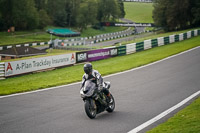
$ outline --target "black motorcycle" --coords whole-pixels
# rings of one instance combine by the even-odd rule
[[[91,80],[87,80],[81,90],[80,89],[81,98],[83,98],[84,103],[85,111],[88,117],[92,119],[96,117],[96,114],[98,114],[106,110],[106,111],[110,113],[114,111],[115,107],[115,103],[114,98],[111,93],[110,96],[110,98],[107,96],[101,91],[99,91],[95,84]],[[104,82],[102,86],[108,89],[110,88],[110,82]]]

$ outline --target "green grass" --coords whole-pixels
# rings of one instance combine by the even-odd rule
[[[51,38],[50,34],[46,33],[45,30],[36,30],[32,31],[18,31],[14,33],[2,32],[0,32],[0,46],[5,45],[23,44],[24,43],[42,42],[46,42],[50,40]],[[93,36],[95,35],[109,33],[125,30],[127,28],[125,27],[104,27],[104,28],[100,30],[96,30],[92,28],[89,28],[81,33],[81,37]],[[59,39],[64,39],[67,37],[62,37],[52,36],[52,39],[61,38]]]
[[[124,5],[126,14],[125,18],[134,21],[132,22],[145,23],[153,23],[152,14],[153,8],[153,4],[151,3],[147,3],[131,2],[124,2]]]
[[[82,32],[81,35],[83,37],[93,36],[96,35],[103,34],[116,32],[125,30],[128,28],[126,27],[104,27],[100,30],[96,30],[92,28],[89,28]]]
[[[113,73],[119,72],[130,69],[150,63],[178,53],[200,45],[200,37],[194,37],[194,38],[184,41],[160,47],[158,47],[145,51],[144,51],[129,55],[117,57],[99,61],[93,62],[94,68],[98,70],[103,75],[107,75]],[[16,77],[14,77],[3,80],[0,81],[0,95],[5,95],[22,92],[40,89],[55,86],[67,84],[74,82],[80,81],[83,75],[82,64],[78,64],[78,65],[73,66],[46,72],[36,73],[37,74],[32,74]]]
[[[190,105],[176,114],[166,122],[147,132],[148,133],[199,133],[200,131],[200,98],[199,98],[196,100]]]

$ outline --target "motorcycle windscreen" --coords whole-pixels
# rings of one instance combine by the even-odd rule
[[[83,90],[83,91],[85,94],[90,91],[94,90],[96,87],[95,83],[91,82],[93,81],[87,80],[85,83]]]

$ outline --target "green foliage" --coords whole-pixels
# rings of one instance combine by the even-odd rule
[[[13,26],[18,30],[28,29],[32,29],[37,28],[38,24],[39,23],[37,9],[36,11],[34,0],[17,0],[19,1],[11,0],[4,0],[4,1],[0,3],[1,10],[2,14],[2,18],[4,21],[4,28],[9,28],[12,26]]]
[[[124,18],[126,14],[125,12],[123,0],[118,0],[119,8],[121,12],[122,13],[118,16],[121,18]]]
[[[35,2],[35,7],[36,7],[38,11],[44,9],[45,9],[46,5],[46,4],[48,0],[34,0]]]
[[[44,9],[40,9],[42,10],[39,10],[39,27],[38,28],[42,29],[47,26],[51,24],[52,22],[46,11]]]
[[[59,0],[48,0],[48,6],[47,4],[48,13],[53,21],[55,25],[64,27],[65,25],[66,27],[67,21],[67,12],[65,12],[66,2],[67,1]]]
[[[118,0],[98,0],[98,10],[97,19],[99,22],[103,22],[111,20],[114,20],[120,17],[122,13],[121,12],[118,2]]]
[[[88,1],[83,1],[85,2],[81,3],[78,11],[79,12],[76,20],[77,21],[77,25],[80,31],[82,32],[84,28],[85,29],[86,29],[88,25],[92,25],[96,23],[97,22],[96,18],[97,12],[97,2],[94,0],[86,0]]]
[[[51,23],[51,20],[55,26],[68,27],[77,27],[81,30],[86,29],[87,27],[99,22],[111,20],[114,21],[120,17],[123,17],[125,13],[122,0],[55,0],[1,0],[0,3],[0,30],[6,30],[12,26],[13,26],[18,30],[27,30],[31,29],[42,28]]]
[[[192,6],[191,13],[193,17],[192,25],[193,24],[195,26],[199,26],[200,24],[200,1],[198,0],[194,0],[190,1]]]
[[[185,29],[189,27],[192,27],[199,24],[200,20],[200,16],[199,14],[200,8],[200,4],[199,0],[193,0],[195,1],[187,0],[155,0],[154,2],[154,6],[153,17],[154,21],[157,26],[164,27],[165,30],[168,31],[176,30]]]

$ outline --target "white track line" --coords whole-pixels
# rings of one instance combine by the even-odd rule
[[[148,121],[144,123],[130,131],[127,133],[136,133],[142,130],[152,124],[164,117],[173,111],[184,105],[186,103],[194,98],[200,94],[200,91],[199,91],[195,93],[190,96],[176,105],[165,111],[155,117]]]
[[[200,46],[193,48],[188,50],[172,56],[170,56],[161,60],[145,65],[137,68],[135,68],[125,71],[113,74],[106,76],[103,77],[105,78],[118,75],[133,71],[147,67],[161,62],[172,58],[183,54],[199,48],[200,48]],[[82,82],[77,82],[75,83],[74,83],[66,85],[59,86],[43,89],[34,91],[22,93],[12,94],[13,95],[0,96],[0,99],[5,98],[16,96],[18,96],[28,94],[40,92],[51,90],[56,89],[61,87],[65,87],[79,84]]]

